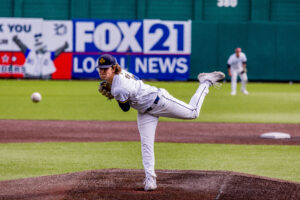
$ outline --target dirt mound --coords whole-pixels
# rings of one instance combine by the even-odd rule
[[[113,200],[117,199],[121,200],[136,199],[163,199],[182,200],[186,199],[190,200],[197,199],[206,200],[211,199],[218,200],[231,199],[264,200],[268,199],[277,200],[282,199],[296,200],[300,199],[300,183],[291,182],[263,177],[231,172],[217,171],[177,171],[157,170],[158,180],[157,178],[158,189],[151,192],[145,192],[142,185],[144,174],[144,170],[133,170],[112,169],[108,170],[97,170],[66,174],[5,181],[0,181],[0,199],[10,200],[21,199],[35,200],[40,199],[46,200],[59,199],[69,200],[70,199],[109,199]]]

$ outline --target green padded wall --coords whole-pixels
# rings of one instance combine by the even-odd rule
[[[218,48],[217,44],[218,38],[218,28],[217,23],[210,23],[198,21],[192,21],[192,48],[191,63],[190,78],[196,79],[198,73],[204,71],[208,72],[209,71],[218,69],[218,60],[219,58],[217,50]]]
[[[270,0],[252,0],[251,3],[251,21],[266,21],[270,20]]]
[[[300,0],[108,0],[0,0],[0,17],[35,17],[47,19],[71,19],[75,18],[88,19],[152,19],[175,20],[192,20],[192,44],[191,67],[190,79],[195,79],[199,71],[207,71],[218,70],[227,71],[226,66],[227,59],[235,47],[240,46],[248,56],[249,80],[296,80],[300,81],[300,61],[299,50],[300,42],[299,38],[300,32]]]
[[[209,20],[216,21],[214,20],[221,21],[231,21],[229,22],[238,21],[245,21],[249,20],[250,16],[250,0],[238,0],[234,1],[228,0],[221,0],[219,1],[224,3],[218,3],[218,1],[212,0],[204,0],[204,20]],[[227,4],[229,2],[235,2],[237,3]]]
[[[0,17],[35,17],[49,19],[70,19],[74,18],[111,19],[152,19],[175,20],[196,20],[230,22],[255,21],[300,22],[300,0],[108,0],[20,0],[0,0]]]
[[[184,20],[193,19],[193,0],[149,0],[147,1],[146,2],[146,11],[145,18],[152,19],[156,19],[171,20],[169,19]]]
[[[277,36],[276,45],[276,51],[277,51],[275,59],[277,63],[276,67],[277,67],[273,74],[273,79],[282,79],[287,80],[287,76],[288,77],[294,80],[300,80],[300,58],[299,54],[300,40],[299,41],[300,31],[299,24],[277,24],[276,27],[276,38]]]
[[[89,1],[77,0],[71,0],[70,13],[70,18],[73,19],[71,18],[81,19],[85,19],[90,18],[89,15]]]
[[[0,17],[12,17],[13,15],[13,2],[10,0],[0,0]]]
[[[23,0],[23,17],[31,17],[49,19],[68,19],[70,15],[70,9],[69,0]]]
[[[248,71],[249,80],[267,80],[288,81],[292,80],[296,81],[300,81],[300,62],[299,51],[300,41],[298,38],[300,34],[300,28],[299,24],[260,23],[208,23],[200,21],[193,21],[192,30],[192,45],[191,68],[190,79],[196,79],[198,73],[204,71],[210,71],[219,70],[227,72],[227,59],[234,52],[234,48],[239,47],[246,53],[248,60]]]
[[[299,22],[300,20],[300,1],[298,0],[272,0],[271,3],[271,20],[274,21],[282,21]]]
[[[90,14],[89,18],[96,19],[136,19],[136,7],[137,5],[136,0],[122,0],[124,1],[118,0],[108,0],[110,1],[104,0],[92,0],[88,1],[90,2],[89,6]]]

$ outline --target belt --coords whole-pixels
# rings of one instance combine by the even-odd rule
[[[157,96],[154,102],[154,104],[157,104],[159,102],[160,98],[161,97]],[[146,108],[146,112],[148,112],[152,110],[154,108],[150,107],[147,109]]]

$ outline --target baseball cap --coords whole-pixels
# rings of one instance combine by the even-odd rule
[[[113,65],[117,64],[117,62],[115,58],[115,57],[111,56],[113,55],[106,54],[104,54],[100,56],[97,61],[97,65],[96,68],[101,68],[103,69],[111,67]]]

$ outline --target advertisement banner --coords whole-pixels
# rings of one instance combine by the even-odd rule
[[[140,20],[73,20],[73,27],[74,31],[73,42],[74,46],[72,78],[98,78],[98,74],[95,68],[97,59],[101,54],[108,53],[114,55],[117,59],[121,67],[125,68],[142,79],[173,80],[187,80],[189,76],[191,45],[191,21],[182,21]]]
[[[71,79],[72,60],[72,54],[63,52],[67,51],[72,51],[72,35],[73,37],[72,28],[72,21],[44,21],[43,19],[15,18],[0,18],[0,77],[27,78],[44,78]],[[60,60],[56,61],[61,56]]]
[[[73,40],[73,30],[72,21],[60,20],[45,20],[43,23],[43,35],[46,51],[51,52],[52,56],[53,54],[55,55],[51,57],[55,70],[51,75],[51,79],[72,79],[72,62]]]
[[[97,59],[101,54],[108,53],[116,57],[121,67],[143,79],[172,80],[187,80],[189,76],[191,47],[191,21],[138,20],[75,20],[71,21],[57,20],[46,20],[35,18],[0,18],[0,77],[9,78],[32,78],[55,79],[99,79],[98,73],[95,68]]]
[[[187,80],[189,75],[189,71],[190,61],[189,56],[185,55],[134,55],[136,56],[131,56],[130,60],[129,71],[133,73],[140,78],[146,79],[159,80]]]
[[[100,54],[96,53],[97,54],[81,53],[73,53],[73,69],[72,78],[77,79],[99,79],[98,71],[94,68],[97,64],[97,60],[100,56]],[[130,60],[127,55],[117,54],[113,54],[115,58],[116,58],[118,63],[124,70],[125,66],[129,66],[126,62]]]
[[[7,78],[11,77],[16,78],[23,78],[25,73],[25,69],[23,66],[25,62],[26,58],[25,54],[26,52],[27,46],[24,45],[20,48],[15,41],[19,40],[19,38],[26,42],[28,46],[34,46],[35,40],[34,35],[42,32],[42,25],[43,19],[34,19],[12,18],[0,18],[0,77],[4,77]]]

